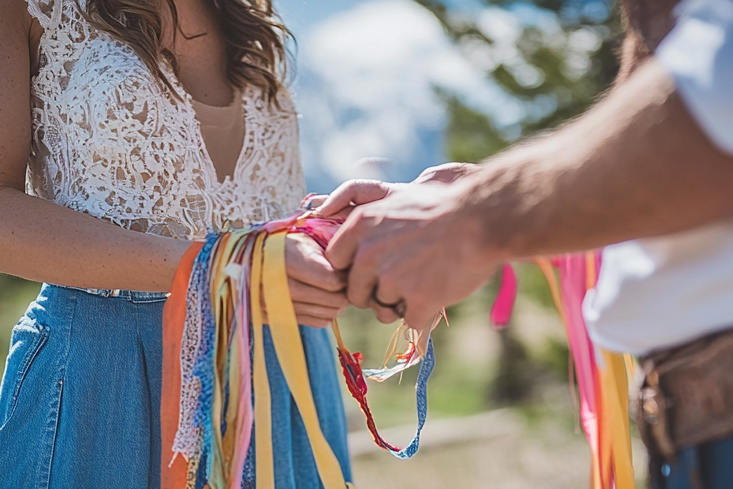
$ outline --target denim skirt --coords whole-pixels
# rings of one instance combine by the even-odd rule
[[[152,489],[160,487],[160,409],[162,362],[162,317],[166,294],[122,291],[88,291],[44,284],[39,295],[13,330],[5,372],[0,389],[0,488]],[[280,368],[269,332],[265,327],[265,349],[272,401],[273,443],[276,489],[310,489],[322,487],[304,426]],[[351,480],[346,438],[346,424],[333,346],[326,330],[300,327],[313,393],[322,429],[337,457],[347,480]],[[253,464],[245,468],[244,487],[255,487]]]

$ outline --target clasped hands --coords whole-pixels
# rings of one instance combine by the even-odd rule
[[[330,195],[315,197],[316,212],[325,217],[340,216],[346,219],[325,252],[307,236],[290,235],[286,247],[286,259],[294,308],[300,324],[318,327],[325,327],[351,303],[359,308],[372,308],[381,322],[388,323],[403,317],[410,326],[419,330],[427,327],[440,310],[465,298],[487,281],[497,266],[483,257],[480,222],[472,216],[467,196],[471,194],[465,177],[478,170],[475,165],[451,163],[428,169],[413,182],[406,184],[393,184],[370,180],[354,180],[345,183]]]

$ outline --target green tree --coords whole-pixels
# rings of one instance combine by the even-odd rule
[[[491,115],[480,113],[466,106],[452,94],[444,94],[450,119],[447,135],[448,157],[457,161],[477,161],[491,155],[509,143],[555,126],[583,112],[610,86],[618,69],[616,53],[622,29],[618,8],[604,0],[536,0],[530,1],[478,0],[484,7],[483,12],[458,8],[454,2],[443,0],[414,0],[434,14],[452,40],[475,65],[485,69],[487,80],[497,85],[511,98],[519,102],[524,109],[524,115],[519,122],[508,127],[500,125]],[[508,27],[506,19],[517,20]]]
[[[40,285],[7,275],[0,274],[0,377],[4,371],[5,357],[8,351],[11,332],[14,325],[28,304],[37,295]]]
[[[452,161],[479,162],[512,143],[557,126],[583,112],[610,87],[618,70],[616,54],[622,31],[621,15],[615,5],[605,0],[534,0],[521,2],[508,0],[478,0],[479,6],[473,9],[462,8],[449,0],[413,0],[434,14],[452,40],[473,63],[483,69],[488,82],[496,84],[511,99],[523,107],[523,116],[515,123],[503,126],[495,114],[486,114],[468,106],[455,94],[441,92],[449,118],[446,136],[447,157]],[[503,404],[523,401],[532,393],[532,385],[537,369],[511,327],[500,332],[501,353],[490,396],[492,402]],[[542,280],[538,271],[523,266],[521,279],[535,285]],[[531,290],[540,303],[549,304],[547,288],[531,286]]]

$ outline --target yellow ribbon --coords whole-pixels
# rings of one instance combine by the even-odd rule
[[[309,437],[317,468],[325,489],[343,489],[346,485],[339,462],[329,445],[321,429],[310,385],[306,360],[299,329],[290,294],[285,263],[285,244],[286,232],[280,232],[269,236],[265,246],[264,257],[263,291],[272,336],[278,358],[288,385],[301,415]],[[260,477],[257,473],[258,487]]]
[[[601,429],[601,447],[604,453],[604,478],[607,482],[612,479],[611,472],[614,476],[615,488],[631,488],[635,486],[631,453],[631,444],[628,411],[629,400],[626,367],[624,359],[622,354],[602,350],[602,357],[605,364],[604,368],[600,369],[601,383],[601,398],[603,405]]]
[[[354,489],[353,485],[345,481],[339,462],[321,429],[308,375],[308,369],[300,331],[290,295],[285,263],[285,247],[286,231],[270,234],[263,230],[254,236],[254,245],[247,237],[250,231],[233,232],[220,237],[211,251],[211,276],[208,284],[214,320],[217,326],[213,340],[215,350],[211,417],[213,444],[208,461],[207,487],[212,489],[238,486],[240,476],[237,472],[246,446],[239,446],[241,433],[248,429],[241,415],[243,407],[239,405],[241,373],[240,357],[249,355],[248,347],[232,328],[248,328],[249,324],[239,324],[243,311],[237,309],[237,301],[246,284],[240,282],[243,260],[252,244],[249,295],[253,346],[252,384],[254,395],[256,470],[256,489],[275,489],[271,395],[265,356],[263,299],[269,314],[270,329],[277,357],[289,388],[301,415],[308,435],[317,469],[325,489]],[[165,333],[170,337],[168,342],[180,350],[180,335],[185,321],[185,290],[189,279],[179,272],[176,278],[176,294],[168,307]],[[185,464],[180,463],[174,472],[164,465],[163,486],[192,488],[196,483],[200,457],[194,457]],[[173,392],[177,400],[180,381],[168,368],[169,378],[164,379],[170,401],[168,410],[173,410]],[[167,446],[173,445],[175,426],[169,422],[163,431]],[[194,252],[188,252],[184,267],[189,277],[194,264]],[[225,413],[224,385],[228,376],[229,400]],[[223,437],[220,429],[225,419],[228,429]],[[167,355],[168,366],[172,366],[174,355]],[[228,341],[236,337],[231,346]]]
[[[264,233],[257,236],[253,253],[252,272],[250,290],[254,345],[253,377],[255,413],[256,424],[255,431],[256,465],[256,477],[257,489],[275,489],[272,443],[271,398],[265,360],[261,303],[262,270],[263,248],[265,237]]]
[[[223,441],[220,429],[223,404],[223,400],[221,395],[222,375],[225,362],[226,350],[226,339],[222,333],[221,328],[217,328],[215,339],[217,356],[215,360],[214,376],[214,396],[212,408],[212,432],[216,438],[215,447],[212,451],[212,472],[209,478],[209,485],[213,488],[225,488],[225,484],[227,468],[222,466]],[[213,273],[211,279],[211,290],[216,292],[213,298],[213,312],[217,324],[228,324],[232,314],[228,315],[227,306],[228,298],[225,291],[227,287],[227,278],[220,263],[228,263],[234,242],[229,235],[225,235],[218,243],[214,255],[217,259],[212,267]]]

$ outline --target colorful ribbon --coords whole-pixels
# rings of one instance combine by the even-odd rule
[[[623,355],[596,347],[589,338],[582,312],[582,303],[587,291],[595,286],[601,259],[599,253],[561,255],[552,259],[537,258],[536,262],[548,281],[554,303],[564,323],[571,353],[577,376],[581,422],[591,450],[591,488],[596,489],[606,489],[634,487],[628,408],[628,363]],[[504,303],[494,309],[508,310],[516,293],[516,284],[511,278],[507,281],[506,267],[502,287],[508,287],[512,290],[500,290],[499,297]],[[499,314],[507,323],[508,316]]]
[[[270,393],[264,349],[264,305],[275,350],[286,381],[303,420],[311,445],[317,469],[325,489],[341,489],[352,486],[345,481],[338,461],[321,430],[310,385],[305,355],[290,295],[285,265],[285,237],[290,232],[305,233],[325,248],[341,222],[335,220],[318,218],[306,213],[219,236],[211,235],[205,243],[193,244],[181,262],[164,314],[164,356],[161,416],[163,443],[161,488],[182,488],[239,489],[255,423],[256,489],[274,489]],[[398,458],[408,458],[416,453],[427,414],[427,382],[436,360],[428,330],[421,335],[402,324],[399,330],[409,339],[407,353],[396,355],[397,365],[367,372],[380,381],[423,360],[416,386],[418,425],[415,437],[404,450],[394,447],[380,437],[366,399],[366,383],[359,362],[360,354],[352,355],[343,343],[338,326],[334,321],[333,327],[338,343],[338,353],[348,388],[360,405],[376,443]]]
[[[361,353],[352,354],[344,344],[336,321],[333,322],[333,329],[337,340],[339,361],[342,367],[347,387],[351,395],[358,403],[367,421],[367,426],[376,444],[390,453],[398,459],[409,459],[418,451],[421,433],[427,417],[427,383],[435,365],[435,359],[432,340],[428,339],[428,344],[416,382],[416,398],[418,422],[415,436],[404,449],[397,448],[389,443],[380,436],[366,398],[367,389],[365,374],[360,367]],[[377,377],[380,381],[385,379],[379,378],[379,373],[387,369],[369,371],[372,377]],[[411,354],[417,358],[418,354]]]
[[[505,328],[509,325],[517,295],[517,281],[515,272],[510,264],[505,264],[502,269],[502,273],[500,289],[490,313],[490,320],[496,329],[501,329]]]

